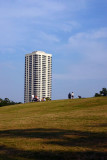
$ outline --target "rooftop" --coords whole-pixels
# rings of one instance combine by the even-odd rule
[[[34,54],[41,55],[47,55],[52,56],[52,54],[46,53],[43,51],[33,51],[33,52],[25,55],[25,56],[32,55],[36,55]]]

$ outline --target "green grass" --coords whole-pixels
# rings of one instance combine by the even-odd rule
[[[9,106],[1,107],[0,110],[0,160],[107,160],[107,153],[106,155],[107,148],[107,135],[106,137],[107,129],[107,97],[100,97],[98,98],[75,99],[71,100],[60,100],[45,102],[41,102],[24,104]]]

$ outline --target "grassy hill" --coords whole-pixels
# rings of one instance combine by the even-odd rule
[[[107,159],[106,149],[107,145],[106,139],[107,127],[107,97],[101,97],[99,98],[76,99],[70,100],[60,100],[45,102],[40,102],[24,104],[2,107],[0,109],[0,160],[103,160]]]

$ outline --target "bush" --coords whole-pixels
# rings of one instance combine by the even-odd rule
[[[45,97],[46,101],[50,101],[51,100],[50,97],[46,97],[46,99]]]
[[[103,96],[107,96],[107,89],[106,88],[102,88],[102,89],[99,93],[95,93],[95,97]]]
[[[20,104],[22,102],[17,102],[19,103],[12,101],[11,101],[7,98],[4,99],[4,100],[0,98],[0,107],[9,105]]]

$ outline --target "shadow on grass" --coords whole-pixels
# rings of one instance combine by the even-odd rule
[[[70,130],[56,129],[48,129],[38,128],[36,129],[24,129],[8,130],[0,131],[0,137],[3,138],[19,138],[17,137],[24,138],[32,138],[30,139],[38,138],[45,139],[48,141],[43,141],[44,144],[59,145],[59,146],[68,147],[83,147],[85,151],[87,149],[85,148],[90,148],[91,151],[89,152],[77,152],[71,151],[73,152],[67,151],[60,151],[62,150],[56,151],[47,150],[33,151],[26,151],[14,148],[10,148],[4,145],[1,145],[0,148],[1,151],[0,160],[18,160],[22,159],[27,160],[51,160],[69,160],[73,159],[80,160],[105,160],[107,157],[107,155],[105,151],[104,152],[97,152],[93,150],[102,148],[105,150],[106,150],[106,134],[104,133],[98,133],[86,132]]]
[[[0,146],[0,150],[4,151],[5,152],[0,155],[0,160],[23,160],[21,159],[28,160],[106,160],[107,156],[106,153],[102,152],[97,152],[93,151],[87,152],[78,152],[62,151],[46,151],[42,150],[38,151],[26,151],[13,148],[11,148],[4,146]]]
[[[96,127],[94,128],[99,127],[103,127],[104,129],[104,126],[106,130],[107,124],[107,123],[102,123],[104,124],[95,124],[91,125],[91,127]],[[89,126],[90,128],[90,125],[88,125]]]

